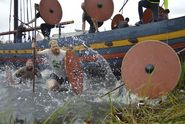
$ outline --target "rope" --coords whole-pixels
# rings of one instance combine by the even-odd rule
[[[9,33],[11,29],[11,18],[12,6],[12,0],[10,0],[10,7],[9,20]],[[9,42],[10,40],[10,33],[9,35]]]
[[[183,48],[183,49],[177,52],[177,54],[180,54],[185,51],[185,48]]]
[[[32,13],[32,4],[31,0],[28,1],[30,1],[29,4],[30,11],[31,19],[33,18]],[[33,28],[33,23],[31,24],[32,26]],[[29,37],[31,37],[30,35]]]
[[[22,21],[16,17],[14,15],[14,19],[15,18],[19,21],[32,29],[36,29],[32,27]],[[40,33],[42,32],[38,31],[36,32]]]
[[[124,0],[123,5],[119,11],[120,12],[121,10],[123,14],[123,9],[126,4],[127,4],[128,0]]]
[[[106,93],[99,97],[101,98],[111,93],[125,85],[126,84],[122,84],[117,87]]]
[[[22,21],[23,20],[22,13],[22,0],[20,0],[20,4],[19,2],[20,6],[19,4],[20,8],[20,12],[19,14],[20,16],[20,20]]]
[[[167,28],[167,38],[166,43],[169,44],[169,21],[168,19],[166,24]],[[163,4],[164,4],[164,3],[163,2]]]
[[[29,10],[28,5],[29,7],[28,3],[29,5],[28,0],[26,2],[27,15],[27,22],[29,22]],[[28,38],[29,38],[30,34],[30,32],[28,32]],[[28,40],[29,40],[29,39],[28,39]]]
[[[26,8],[25,4],[25,0],[23,0],[23,12],[24,18],[24,22],[26,22],[26,11],[25,8],[26,10],[25,6]]]
[[[29,2],[30,7],[30,11],[31,19],[33,18],[32,13],[32,4],[31,0],[30,0],[30,4]]]

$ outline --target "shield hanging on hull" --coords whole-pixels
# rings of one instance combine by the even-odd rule
[[[121,21],[124,21],[124,17],[120,14],[116,14],[113,18],[111,24],[111,29],[116,29]]]

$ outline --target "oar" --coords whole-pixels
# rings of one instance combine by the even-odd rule
[[[177,54],[180,54],[185,51],[185,48],[183,48],[183,49],[177,52]]]
[[[117,87],[106,93],[99,97],[101,98],[113,92],[121,87],[125,85],[124,83],[122,84]]]
[[[55,25],[55,27],[60,27],[58,26],[66,25],[74,23],[73,19],[72,21],[70,21],[60,22],[60,23]],[[4,35],[13,34],[14,34],[18,31],[16,30],[12,30],[14,31],[0,32],[0,36]],[[26,24],[20,20],[18,18],[19,21],[29,27],[30,28],[25,28],[27,29],[22,32],[32,31],[36,29]],[[38,26],[37,25],[36,30],[40,30],[40,28],[42,27]],[[40,31],[37,32],[40,33]]]

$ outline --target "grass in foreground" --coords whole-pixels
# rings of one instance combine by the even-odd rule
[[[140,106],[136,105],[128,105],[126,106],[124,105],[117,107],[113,104],[110,96],[110,110],[104,118],[105,119],[97,121],[92,120],[92,116],[85,119],[87,120],[91,120],[93,124],[97,122],[101,122],[103,124],[127,124],[125,123],[134,124],[185,124],[185,64],[183,63],[182,67],[182,71],[180,80],[177,86],[174,90],[174,91],[168,94],[165,99],[163,99],[159,100],[158,104],[153,105],[145,104]],[[57,113],[53,113],[49,118],[54,122],[57,120],[55,120],[57,116],[66,115],[63,113],[58,113],[59,109]],[[52,121],[49,122],[45,121],[45,124],[53,123],[52,122]],[[72,123],[74,122],[75,118],[73,118],[71,122]],[[54,118],[51,116],[55,114]]]

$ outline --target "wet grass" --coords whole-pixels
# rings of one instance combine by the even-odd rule
[[[15,119],[11,113],[9,112],[2,112],[4,113],[0,113],[0,124],[13,124],[13,122]]]
[[[168,94],[167,95],[164,99],[164,96],[162,99],[162,97],[158,99],[158,103],[154,105],[145,103],[142,105],[130,105],[118,107],[115,106],[110,102],[112,110],[111,111],[108,116],[107,116],[103,122],[103,123],[118,124],[127,124],[125,123],[134,124],[180,124],[184,124],[185,122],[185,63],[182,63],[182,70],[181,77],[178,84],[174,90]]]
[[[91,112],[85,114],[89,114],[84,119],[83,117],[85,123],[84,124],[95,124],[143,124],[184,124],[185,122],[185,92],[182,92],[182,90],[175,90],[167,95],[164,99],[159,99],[157,104],[154,105],[145,103],[145,104],[140,105],[136,104],[128,105],[115,105],[110,96],[109,99],[109,107],[107,111],[105,117],[103,114],[101,120],[97,120]],[[62,124],[67,122],[67,124],[72,124],[77,122],[78,116],[79,115],[68,115],[70,114],[63,110],[65,110],[67,106],[66,107],[67,104],[62,107],[58,109],[52,114],[44,122],[44,124]],[[101,114],[102,110],[101,109],[97,109],[95,108],[98,114],[99,111]]]
[[[157,105],[146,104],[142,105],[131,105],[119,107],[112,106],[112,110],[103,122],[103,123],[107,123],[112,122],[109,124],[123,124],[127,123],[132,124],[152,124],[150,123],[159,124],[181,124],[185,123],[185,100],[184,98],[185,94],[180,92],[176,92],[174,93],[170,93],[165,100],[161,100]]]

